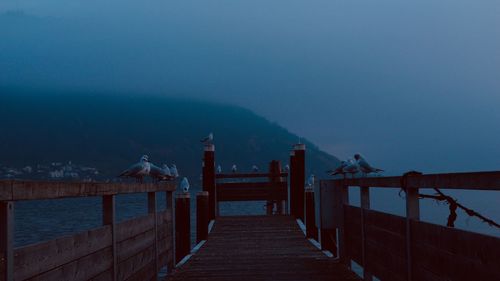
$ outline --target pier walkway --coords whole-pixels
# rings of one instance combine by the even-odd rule
[[[235,280],[239,281],[248,280],[313,280],[317,281],[324,280],[361,280],[344,265],[329,257],[309,242],[304,236],[296,221],[290,216],[253,216],[243,217],[218,217],[208,240],[199,251],[188,260],[186,264],[180,266],[169,280]]]

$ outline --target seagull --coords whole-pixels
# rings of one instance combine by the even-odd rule
[[[205,144],[211,144],[213,141],[213,133],[211,132],[208,136],[201,140],[199,141]]]
[[[216,170],[218,174],[221,174],[222,173],[222,169],[220,165],[218,165],[217,170]]]
[[[359,167],[357,162],[352,159],[348,159],[347,161],[347,165],[341,170],[345,173],[349,173],[353,176],[351,177],[354,178],[354,173],[355,175],[358,171],[359,173]]]
[[[233,164],[231,169],[233,173],[236,173],[237,172],[237,168],[236,164]]]
[[[157,166],[152,163],[150,165],[150,170],[149,177],[150,175],[153,179],[158,180],[158,181],[163,179],[163,172],[162,168],[161,168]]]
[[[287,163],[285,166],[285,171],[288,172],[290,171],[290,167]]]
[[[182,190],[184,193],[188,193],[189,192],[189,188],[190,186],[187,178],[185,177],[184,177],[181,182],[180,185],[182,189]]]
[[[171,173],[169,167],[168,169],[168,165],[164,164],[161,168],[153,164],[151,164],[151,167],[150,176],[155,179],[159,181],[164,180],[171,180],[174,178]]]
[[[306,189],[308,189],[312,190],[314,188],[315,182],[315,178],[314,174],[310,174],[312,175],[308,178],[307,182]]]
[[[359,154],[355,154],[354,157],[356,160],[360,170],[365,174],[382,172],[384,170],[377,168],[373,167]]]
[[[141,160],[137,163],[131,166],[120,174],[119,177],[132,177],[137,179],[137,181],[142,183],[145,176],[149,175],[151,168],[151,163],[149,162],[149,158],[147,155],[143,155],[140,159]]]
[[[253,172],[258,172],[259,170],[259,168],[255,165],[253,165],[252,168]]]
[[[177,168],[175,164],[172,164],[172,167],[170,168],[171,176],[175,178],[178,178],[179,176],[179,174]]]
[[[348,164],[348,162],[346,161],[341,161],[339,166],[336,168],[332,170],[327,171],[328,174],[332,176],[334,176],[340,174],[344,176],[345,178],[345,174],[343,170]]]

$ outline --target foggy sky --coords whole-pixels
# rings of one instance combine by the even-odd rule
[[[189,1],[6,0],[1,0],[0,8],[0,86],[18,86],[45,89],[72,89],[130,94],[161,94],[173,96],[187,96],[242,105],[316,143],[322,149],[343,159],[359,151],[374,164],[395,173],[412,169],[429,172],[500,170],[500,2],[492,0],[356,1],[241,1],[235,0]]]

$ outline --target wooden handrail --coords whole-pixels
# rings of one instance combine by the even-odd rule
[[[0,201],[36,200],[45,199],[52,199],[74,197],[80,197],[99,196],[120,194],[133,193],[137,193],[175,191],[177,183],[173,182],[145,183],[124,183],[68,182],[42,181],[8,180],[0,180]]]
[[[267,173],[236,173],[232,174],[217,174],[215,175],[216,179],[235,178],[268,178],[273,176],[277,176],[275,174]],[[281,173],[277,175],[280,177],[287,177],[288,175],[288,173]]]
[[[433,188],[456,189],[485,190],[500,190],[500,171],[493,171],[489,172],[452,173],[430,174],[426,174],[414,176],[407,176],[406,181],[407,185],[416,188]],[[348,179],[342,179],[326,180],[326,182],[330,182],[334,184],[349,186],[367,186],[375,188],[400,188],[402,178],[400,175],[395,177],[371,177]]]

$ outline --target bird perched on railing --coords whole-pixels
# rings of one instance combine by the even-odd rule
[[[149,158],[147,155],[143,155],[140,159],[141,160],[137,163],[131,166],[120,174],[119,177],[130,177],[135,178],[139,182],[143,182],[144,177],[148,175],[149,175],[151,168],[151,163],[149,162]]]
[[[222,172],[222,169],[220,165],[218,165],[217,168],[216,172],[219,174],[223,173]]]
[[[201,140],[199,141],[205,144],[212,144],[213,142],[213,134],[212,131],[209,135]]]
[[[344,174],[351,174],[351,177],[354,178],[354,175],[360,171],[359,167],[357,162],[352,159],[348,159],[345,167],[344,166],[342,170]]]
[[[169,165],[164,164],[161,168],[151,163],[151,168],[150,173],[149,175],[154,179],[159,181],[164,180],[170,180],[174,179],[168,166]]]
[[[188,193],[189,192],[189,188],[190,186],[187,178],[185,177],[184,177],[181,182],[180,185],[181,188],[184,193]]]
[[[236,164],[233,164],[231,170],[234,174],[235,173],[237,172],[237,168]]]
[[[381,169],[373,167],[359,154],[355,154],[354,157],[356,160],[360,170],[364,175],[366,175],[370,173],[378,173],[384,171]]]
[[[306,189],[311,190],[314,188],[315,182],[315,178],[314,174],[311,174],[307,181],[306,188]]]
[[[254,165],[252,167],[252,171],[256,173],[256,172],[260,171],[259,170],[258,166]]]
[[[175,164],[172,164],[172,167],[170,168],[171,176],[174,178],[178,178],[179,176],[178,170]]]
[[[338,175],[343,175],[345,179],[345,174],[344,169],[348,164],[348,162],[346,161],[341,161],[339,166],[337,168],[330,170],[326,171],[329,175],[333,176]]]

